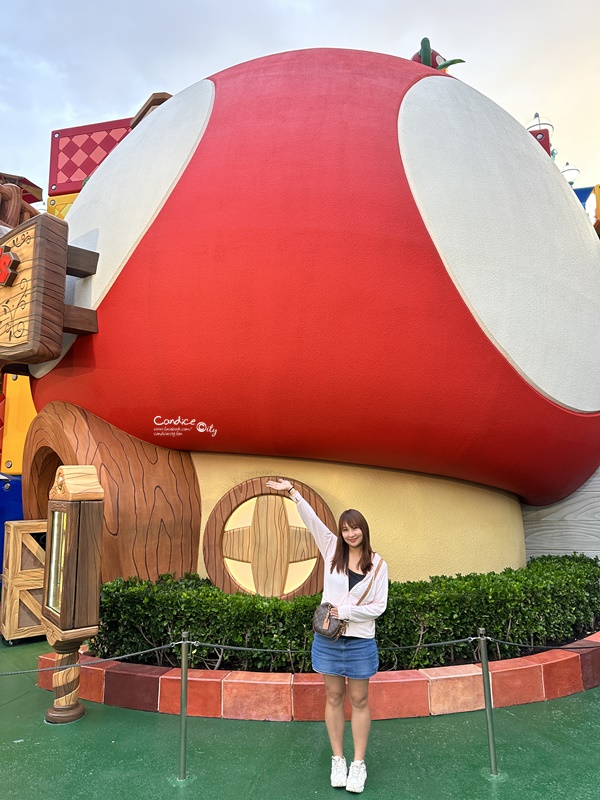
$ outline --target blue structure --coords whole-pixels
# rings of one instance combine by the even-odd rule
[[[586,187],[582,188],[573,189],[576,195],[584,207],[587,200],[593,189],[593,187]]]
[[[19,520],[23,519],[22,488],[22,477],[0,473],[0,574],[3,566],[4,554],[4,526],[6,521]]]

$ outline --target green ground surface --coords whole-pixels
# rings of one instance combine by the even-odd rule
[[[5,800],[71,799],[102,800],[150,798],[202,798],[206,800],[300,800],[304,798],[343,798],[351,795],[328,785],[329,751],[324,723],[284,723],[253,722],[189,718],[186,782],[177,781],[179,758],[179,718],[85,703],[87,715],[76,723],[49,726],[43,719],[53,695],[36,687],[34,675],[0,678],[0,799]],[[374,800],[460,798],[464,800],[489,800],[598,798],[600,794],[600,688],[559,700],[494,711],[500,777],[490,778],[484,711],[422,719],[373,722],[367,765],[369,774],[364,796]],[[50,650],[46,642],[0,648],[0,673],[36,667],[37,654]]]

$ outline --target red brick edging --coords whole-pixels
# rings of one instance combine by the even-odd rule
[[[231,672],[193,669],[189,671],[188,700],[188,715],[235,719],[287,721],[294,720],[313,721],[323,719],[325,694],[321,676],[317,674]],[[406,718],[476,710],[484,707],[481,665],[466,665],[377,673],[370,681],[370,704],[373,719]],[[600,632],[581,640],[590,649],[580,651],[554,650],[520,658],[489,662],[494,708],[558,698],[600,685]],[[97,663],[97,659],[82,654],[80,661],[88,666],[81,670],[80,698],[119,707],[173,714],[179,714],[180,669],[131,664],[114,661]],[[52,672],[41,672],[38,677],[38,687],[52,689]],[[55,654],[51,653],[38,657],[38,668],[53,666]]]

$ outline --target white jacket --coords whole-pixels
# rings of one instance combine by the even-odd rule
[[[308,502],[295,490],[290,496],[297,505],[300,516],[312,535],[325,562],[324,583],[322,601],[338,607],[339,618],[347,621],[347,625],[345,635],[361,638],[375,638],[375,620],[386,610],[388,593],[388,565],[375,553],[372,570],[349,593],[348,588],[348,575],[335,571],[331,572],[331,563],[335,553],[338,537],[322,522]],[[370,584],[369,592],[360,605],[356,605]],[[372,578],[380,559],[382,563],[374,582]]]

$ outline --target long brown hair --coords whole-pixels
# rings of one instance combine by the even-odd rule
[[[359,527],[363,534],[362,545],[362,551],[359,563],[359,567],[363,574],[367,573],[371,570],[373,561],[373,552],[370,545],[370,533],[368,523],[362,514],[358,511],[354,509],[348,509],[341,514],[338,525],[338,539],[335,553],[331,565],[331,573],[335,568],[337,572],[348,574],[349,556],[349,546],[342,536],[342,528],[345,523],[350,527]]]

